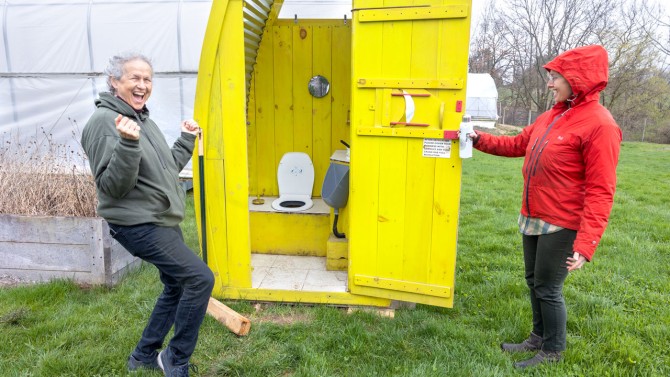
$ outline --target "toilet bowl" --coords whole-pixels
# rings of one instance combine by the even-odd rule
[[[314,205],[311,197],[314,181],[314,168],[310,158],[307,154],[300,152],[291,152],[284,154],[279,164],[277,174],[280,197],[273,201],[271,205],[274,210],[286,212],[298,212],[310,209]]]

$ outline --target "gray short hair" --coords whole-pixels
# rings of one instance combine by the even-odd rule
[[[131,52],[111,56],[108,65],[103,72],[107,78],[107,83],[109,91],[113,94],[116,94],[116,90],[112,84],[112,78],[120,80],[123,74],[123,68],[126,63],[135,60],[139,60],[143,61],[149,65],[152,71],[153,76],[153,67],[150,59],[142,54]]]

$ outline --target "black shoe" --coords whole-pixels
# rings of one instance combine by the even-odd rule
[[[540,351],[542,344],[543,338],[531,332],[529,338],[520,343],[502,343],[501,346],[502,350],[508,352],[519,352]]]
[[[515,363],[514,366],[517,368],[521,368],[532,367],[540,364],[549,363],[553,363],[557,362],[561,360],[561,351],[544,351],[540,350],[535,356],[529,359]]]
[[[160,370],[156,357],[150,362],[145,362],[141,361],[136,358],[131,354],[128,359],[127,366],[129,371],[136,371],[140,369],[156,370]]]
[[[166,348],[159,353],[158,358],[158,364],[159,368],[163,371],[166,377],[189,377],[189,369],[194,369],[195,372],[198,369],[193,365],[188,363],[181,365],[174,365],[167,355]]]

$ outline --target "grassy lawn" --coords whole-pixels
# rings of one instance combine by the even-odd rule
[[[522,340],[530,330],[530,313],[522,265],[521,240],[516,225],[521,196],[521,159],[504,159],[476,152],[473,159],[465,161],[460,219],[455,305],[452,309],[419,305],[414,309],[397,310],[394,320],[360,312],[348,315],[343,309],[323,306],[266,305],[257,313],[251,302],[224,302],[253,321],[250,336],[239,338],[208,316],[201,330],[199,344],[192,360],[199,368],[201,376],[530,376],[670,376],[670,146],[626,142],[622,147],[617,195],[610,225],[592,262],[568,277],[564,291],[568,308],[568,349],[563,362],[522,372],[513,369],[512,362],[531,356],[502,354],[498,344],[505,340]],[[38,285],[0,289],[0,376],[127,376],[125,362],[139,336],[161,287],[154,266],[144,266],[113,288],[83,288],[66,281]],[[189,218],[183,226],[189,245],[198,248],[191,201]],[[161,373],[141,372],[134,376],[157,376]]]

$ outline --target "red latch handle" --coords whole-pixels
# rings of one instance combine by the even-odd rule
[[[446,130],[445,129],[443,138],[448,140],[452,140],[459,139],[458,131],[453,130]]]

